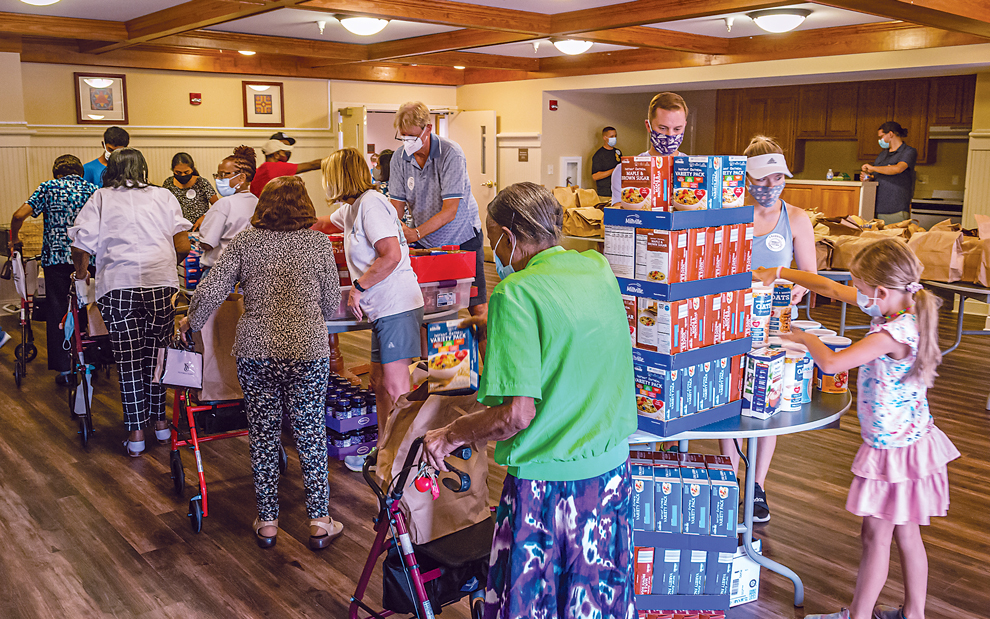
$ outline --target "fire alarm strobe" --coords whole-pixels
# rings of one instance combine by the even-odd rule
[[[201,93],[190,93],[189,98],[190,96],[190,105],[200,105],[202,101],[202,97]]]
[[[558,107],[558,101],[556,100],[549,100],[549,110],[552,111],[557,111]]]

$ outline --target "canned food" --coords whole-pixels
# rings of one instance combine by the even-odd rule
[[[823,393],[844,393],[848,391],[848,371],[844,371],[833,374],[824,373],[820,367],[816,368],[817,376],[816,382],[819,390]],[[834,336],[821,337],[821,341],[825,344],[832,350],[837,352],[849,347],[852,343],[851,339],[844,337]]]

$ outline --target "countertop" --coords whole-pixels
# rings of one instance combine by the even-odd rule
[[[833,186],[856,187],[861,187],[865,185],[876,185],[876,181],[840,181],[793,179],[787,179],[786,184],[803,185],[824,185]]]

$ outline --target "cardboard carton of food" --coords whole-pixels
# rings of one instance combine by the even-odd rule
[[[707,566],[707,557],[708,553],[704,550],[690,550],[683,553],[680,567],[680,571],[678,591],[679,595],[702,595],[704,591],[705,574]]]
[[[654,496],[653,459],[652,452],[644,451],[631,451],[630,456],[630,472],[633,489],[631,497],[632,511],[632,518],[631,522],[633,530],[640,530],[653,531],[655,526],[653,518],[654,514],[653,504]]]
[[[739,489],[738,482],[732,469],[710,468],[708,470],[711,487],[710,530],[709,535],[720,537],[734,537],[736,533],[738,512],[737,508],[739,501]]]
[[[741,246],[742,240],[746,229],[737,224],[725,225],[726,242],[725,254],[725,274],[730,275],[742,272],[739,261],[742,253]]]
[[[635,564],[634,569],[634,593],[637,595],[651,595],[653,588],[653,577],[655,549],[651,547],[634,547]],[[731,553],[729,553],[730,557],[730,567],[731,565]]]
[[[693,229],[689,229],[689,269],[687,275],[687,281],[695,281],[705,279],[707,276],[710,257],[706,252],[708,236],[708,228],[697,228]]]
[[[671,179],[671,157],[638,156],[634,157],[621,157],[621,183],[620,204],[622,208],[637,210],[652,210],[665,211],[669,210],[669,195]]]
[[[636,233],[634,228],[606,224],[604,232],[604,255],[616,277],[635,278],[635,269]]]
[[[704,595],[728,595],[730,591],[731,578],[732,574],[733,552],[709,552],[707,558]]]
[[[639,415],[662,421],[671,421],[679,416],[678,405],[679,387],[676,383],[676,370],[668,370],[645,365],[634,364],[634,376],[636,388],[637,410]]]
[[[479,381],[478,340],[473,328],[460,328],[460,319],[446,322],[430,323],[427,328],[428,356],[428,373],[429,393],[449,395],[467,395],[477,391]]]
[[[685,282],[691,280],[691,259],[696,256],[692,252],[691,238],[689,230],[669,231],[638,228],[636,232],[635,255],[635,279],[646,281],[670,284]]]
[[[654,464],[655,516],[656,531],[668,533],[681,533],[682,521],[682,483],[679,464],[676,459],[670,460],[664,457],[658,459],[655,453]]]
[[[782,394],[783,370],[785,353],[784,349],[776,349],[768,347],[751,351],[746,357],[745,385],[742,396],[742,415],[765,419],[770,417],[779,412]]]
[[[681,550],[673,549],[660,549],[655,553],[653,595],[676,595],[679,587],[679,580],[681,556]]]
[[[682,505],[683,533],[694,535],[708,535],[708,516],[710,509],[710,483],[707,468],[682,466],[681,471],[683,498]]]
[[[745,198],[745,180],[747,158],[743,156],[717,156],[710,156],[711,179],[709,193],[709,208],[733,208],[743,206]]]
[[[672,187],[670,197],[670,203],[672,210],[699,210],[709,208],[708,181],[711,175],[710,162],[708,156],[674,156],[672,160]]]
[[[705,253],[708,257],[708,261],[706,265],[706,274],[704,278],[716,278],[725,275],[725,226],[715,226],[707,229],[707,235]]]
[[[637,298],[631,295],[621,295],[622,297],[624,307],[626,311],[628,324],[629,325],[631,340],[631,345],[635,347],[637,340],[637,327],[638,321]]]

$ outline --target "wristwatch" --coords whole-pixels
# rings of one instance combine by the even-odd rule
[[[365,288],[361,286],[358,280],[355,280],[352,282],[354,287],[360,292],[365,292],[366,290]]]

